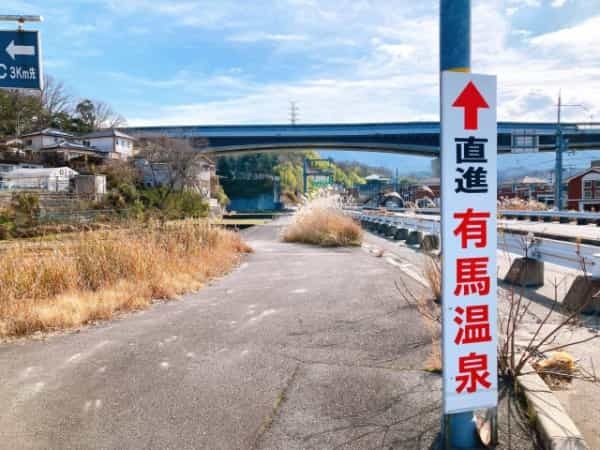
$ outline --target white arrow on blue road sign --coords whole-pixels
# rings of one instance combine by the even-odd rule
[[[27,45],[15,45],[13,40],[7,45],[6,50],[7,54],[15,61],[15,56],[35,56],[35,47]]]

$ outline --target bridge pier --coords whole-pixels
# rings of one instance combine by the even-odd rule
[[[428,234],[423,237],[421,244],[421,249],[425,251],[431,251],[436,250],[439,248],[439,244],[440,240],[438,235],[434,234]]]
[[[505,282],[522,287],[540,287],[544,285],[544,262],[530,257],[522,257],[514,259],[508,272],[504,279]]]
[[[395,240],[406,240],[408,236],[408,229],[404,227],[398,227],[396,231],[396,233],[394,237]]]
[[[387,232],[385,235],[385,237],[393,239],[397,233],[398,225],[394,224],[390,224]]]
[[[407,245],[421,245],[423,238],[423,233],[417,230],[410,230],[407,237],[406,242]]]
[[[378,228],[378,232],[385,237],[389,232],[391,225],[388,223],[383,222],[385,223],[380,224],[382,225]]]
[[[594,264],[589,275],[581,275],[577,276],[564,299],[563,304],[568,311],[578,311],[584,314],[600,314],[600,264]],[[600,261],[600,254],[595,254],[596,261]]]
[[[436,157],[431,160],[431,167],[432,177],[440,177],[441,175],[441,161],[440,157]]]

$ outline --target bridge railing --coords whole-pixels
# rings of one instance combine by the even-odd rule
[[[592,278],[600,278],[600,246],[578,244],[580,243],[537,237],[531,233],[525,234],[507,229],[499,228],[498,237],[498,246],[499,250],[542,261],[591,274]],[[347,210],[351,216],[360,221],[375,224],[386,224],[402,228],[421,231],[428,234],[439,235],[440,231],[440,217],[413,217],[402,215],[384,215],[371,212],[355,210]]]
[[[600,226],[600,212],[566,211],[541,211],[519,210],[498,210],[498,216],[505,218],[517,218],[550,221],[577,221],[578,224],[584,224],[592,222]],[[362,207],[356,206],[349,209],[361,211],[380,211],[404,213],[410,213],[426,215],[440,215],[440,208],[386,208]]]

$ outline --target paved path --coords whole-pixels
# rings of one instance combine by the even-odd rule
[[[49,337],[46,341],[24,341],[0,346],[0,450],[39,449],[225,449],[428,449],[439,431],[440,377],[420,370],[429,350],[430,337],[417,313],[400,301],[393,281],[401,276],[416,288],[415,282],[393,265],[360,249],[327,250],[277,242],[281,221],[246,231],[247,240],[256,249],[235,272],[181,301],[158,304],[148,310],[72,333]]]
[[[523,292],[524,299],[528,304],[527,313],[523,315],[519,330],[518,345],[527,346],[532,336],[537,332],[539,324],[552,308],[553,300],[562,301],[579,272],[545,262],[545,286],[533,289],[517,289],[517,293]],[[600,432],[597,425],[600,414],[600,384],[574,378],[571,384],[554,392],[564,407],[582,433],[591,449],[600,449]],[[405,274],[418,280],[425,262],[426,255],[407,246],[402,241],[396,241],[369,234],[368,244],[373,252],[385,250],[382,259],[391,262]],[[600,316],[583,316],[582,321],[570,324],[561,330],[550,342],[547,348],[584,340],[600,332]],[[578,360],[578,364],[589,372],[598,371],[600,364],[600,339],[570,347],[566,350]],[[504,278],[513,260],[517,256],[499,250],[497,255],[499,282],[499,313],[503,318],[508,315],[511,286],[500,281]],[[555,311],[537,336],[544,336],[551,332],[553,328],[564,320],[564,315]],[[422,283],[427,283],[423,278]]]

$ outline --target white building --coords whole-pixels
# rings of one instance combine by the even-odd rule
[[[53,146],[66,141],[77,141],[76,137],[72,134],[57,129],[49,128],[25,134],[20,137],[23,146],[28,149],[35,150],[39,150],[44,148]]]
[[[104,154],[106,158],[113,159],[127,159],[134,155],[135,138],[117,130],[113,129],[107,129],[90,133],[80,136],[83,145],[93,148],[95,150]]]
[[[20,168],[42,168],[43,166],[39,164],[20,163],[16,163],[0,162],[0,178],[2,178],[4,174]]]
[[[170,163],[166,162],[150,162],[143,158],[136,158],[135,164],[142,176],[144,185],[148,187],[156,187],[172,184],[178,189],[186,189],[195,191],[207,198],[211,196],[211,178],[216,175],[216,166],[209,158],[202,156],[189,167],[185,181],[173,179],[179,175],[172,172]]]
[[[38,131],[25,134],[21,136],[20,143],[24,149],[35,152],[68,154],[66,161],[73,157],[95,154],[104,159],[129,159],[134,153],[135,138],[117,130],[113,129],[100,130],[80,136],[76,136],[70,133],[51,128],[47,128]]]
[[[8,190],[42,190],[54,192],[64,192],[69,191],[71,184],[71,179],[79,174],[68,167],[57,167],[55,168],[18,168],[3,174],[0,183],[0,188]]]

